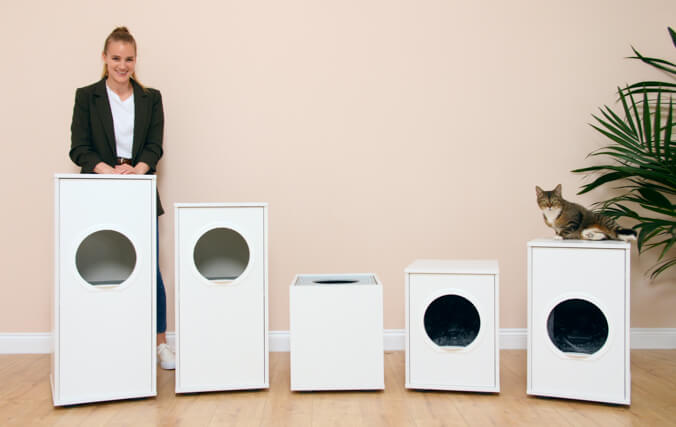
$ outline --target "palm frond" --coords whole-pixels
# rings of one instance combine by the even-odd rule
[[[676,205],[671,201],[676,194],[676,143],[673,139],[675,132],[673,96],[676,92],[676,83],[650,80],[617,87],[618,101],[621,106],[619,113],[607,105],[600,109],[600,114],[591,116],[596,120],[589,125],[609,140],[608,144],[590,153],[587,157],[602,159],[601,164],[576,169],[572,172],[592,175],[592,181],[582,185],[578,194],[582,194],[603,186],[611,185],[618,195],[594,204],[595,210],[616,219],[628,219],[634,223],[633,228],[638,233],[637,244],[640,254],[650,250],[659,251],[658,263],[651,269],[651,279],[676,265],[676,258],[665,259],[676,243]],[[664,59],[645,56],[632,47],[635,56],[630,57],[666,73],[671,77],[676,77],[676,64]],[[669,27],[669,33],[676,47],[676,33]]]
[[[633,94],[637,94],[645,92],[649,94],[654,94],[658,93],[667,94],[672,94],[676,93],[676,84],[666,82],[652,81],[643,81],[645,82],[640,82],[629,85],[617,92],[626,95]]]
[[[668,73],[676,75],[676,65],[666,60],[658,58],[646,57],[639,53],[636,49],[632,47],[632,49],[636,56],[628,57],[631,59],[638,59],[645,63]]]
[[[675,258],[671,258],[661,263],[659,263],[651,268],[650,277],[651,279],[655,279],[657,277],[662,273],[670,268],[674,266],[676,266],[676,256]]]

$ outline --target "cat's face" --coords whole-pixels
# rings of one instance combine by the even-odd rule
[[[539,186],[536,186],[537,203],[539,207],[548,217],[554,214],[558,214],[562,208],[562,199],[561,183],[555,187],[555,189],[550,191],[546,191],[542,190]]]

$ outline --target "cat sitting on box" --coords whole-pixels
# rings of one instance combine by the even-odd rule
[[[562,196],[561,183],[551,191],[545,191],[536,185],[537,202],[539,207],[542,211],[545,223],[556,232],[555,239],[605,240],[620,240],[627,241],[636,239],[636,234],[634,230],[620,227],[612,218],[589,210],[580,205],[567,201]]]

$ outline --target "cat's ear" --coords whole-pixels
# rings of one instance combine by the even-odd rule
[[[561,184],[558,184],[553,191],[554,191],[555,195],[559,197],[562,197],[562,188]]]
[[[539,186],[536,186],[535,188],[537,197],[542,197],[544,192]]]

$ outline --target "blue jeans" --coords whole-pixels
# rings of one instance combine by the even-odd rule
[[[157,277],[157,333],[165,333],[167,326],[166,303],[166,295],[164,285],[159,266],[159,233],[158,220],[156,223],[156,239]]]

